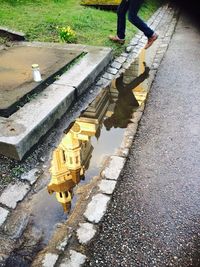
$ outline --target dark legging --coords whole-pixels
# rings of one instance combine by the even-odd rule
[[[117,35],[120,39],[124,39],[125,38],[126,22],[126,14],[128,10],[128,18],[130,22],[134,25],[140,30],[142,31],[147,38],[150,38],[153,34],[154,33],[152,29],[148,27],[146,23],[141,19],[139,18],[137,14],[143,2],[143,0],[122,0],[121,4],[119,5],[117,13],[118,17],[117,24]]]

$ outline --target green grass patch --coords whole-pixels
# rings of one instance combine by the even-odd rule
[[[113,43],[108,40],[108,36],[116,33],[116,12],[102,10],[95,8],[82,6],[78,0],[33,0],[35,1],[28,0],[1,0],[0,17],[1,25],[17,31],[21,31],[25,33],[29,41],[56,42],[61,42],[59,35],[58,28],[70,26],[76,33],[76,43],[99,46],[108,46],[113,48],[117,54],[123,50],[123,46],[113,44]],[[147,20],[159,6],[161,0],[149,0],[144,3],[140,11],[140,16],[145,20]],[[127,21],[127,28],[126,35],[127,43],[138,30]]]

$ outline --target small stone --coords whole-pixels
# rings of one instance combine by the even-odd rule
[[[87,244],[94,236],[96,232],[96,231],[93,224],[89,223],[81,223],[78,225],[80,225],[79,229],[77,231],[77,235],[78,239],[81,244]]]
[[[107,180],[102,180],[98,186],[101,192],[107,194],[112,194],[115,188],[116,182],[117,181]]]
[[[40,157],[39,160],[41,162],[45,162],[45,157]]]
[[[56,262],[58,258],[58,255],[56,254],[51,253],[47,253],[45,256],[44,260],[43,261],[43,265],[41,266],[46,267],[54,267]]]
[[[9,213],[9,211],[1,207],[0,208],[0,226],[4,223],[7,218],[7,217]]]
[[[107,206],[108,202],[110,199],[110,197],[100,193],[94,196],[93,197],[90,203],[89,203],[85,212],[84,215],[88,221],[92,222],[97,223],[101,220],[106,211]]]
[[[64,250],[68,243],[69,239],[71,236],[72,235],[70,235],[66,237],[61,241],[60,241],[56,248],[59,250],[64,251]]]
[[[16,207],[17,203],[18,202],[22,200],[25,196],[29,190],[30,188],[28,185],[21,182],[17,182],[19,183],[13,184],[8,185],[6,189],[5,189],[0,197],[0,203],[4,204],[5,205],[10,208],[14,209]]]
[[[152,69],[158,69],[159,65],[160,64],[155,63],[152,65]]]
[[[80,253],[73,250],[70,250],[70,258],[68,259],[64,259],[60,265],[59,267],[79,267],[84,264],[85,260],[86,260],[86,256]]]

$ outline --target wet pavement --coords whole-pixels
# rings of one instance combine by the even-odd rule
[[[200,257],[199,253],[200,245],[200,211],[199,207],[200,201],[200,120],[200,107],[199,103],[200,95],[199,85],[200,79],[200,66],[199,62],[200,54],[199,46],[200,36],[198,31],[187,18],[181,16],[167,52],[159,69],[155,80],[150,92],[148,102],[126,164],[119,181],[110,206],[99,229],[99,233],[86,251],[89,260],[84,266],[200,266]]]

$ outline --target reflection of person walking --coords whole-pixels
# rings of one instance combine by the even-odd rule
[[[141,18],[139,18],[137,14],[144,0],[122,0],[122,1],[118,8],[117,13],[118,18],[117,23],[117,35],[115,36],[110,36],[109,39],[114,42],[121,43],[119,44],[124,44],[125,40],[126,20],[126,14],[128,11],[128,18],[130,22],[134,25],[140,30],[141,30],[148,39],[145,49],[149,48],[158,37],[158,35],[150,28],[148,26]]]

